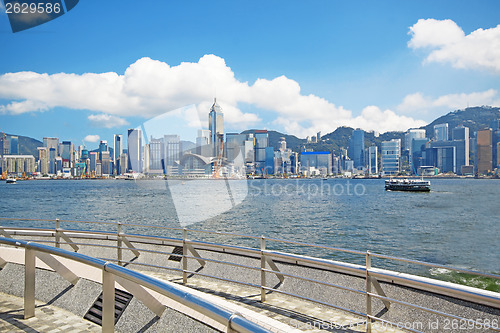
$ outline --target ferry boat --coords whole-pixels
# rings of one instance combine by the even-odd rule
[[[9,184],[15,183],[18,181],[14,178],[8,178],[7,180],[6,178],[6,183]]]
[[[396,191],[405,191],[426,192],[430,192],[430,182],[422,179],[408,179],[395,179],[385,180],[385,190]]]

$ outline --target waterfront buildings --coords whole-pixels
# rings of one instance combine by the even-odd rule
[[[316,176],[318,175],[325,176],[331,173],[332,167],[332,160],[331,153],[326,151],[319,152],[301,152],[300,157],[300,166],[301,172],[307,176]]]
[[[36,163],[35,162],[35,157],[31,155],[5,155],[2,160],[2,169],[10,173],[22,174],[23,173],[27,174],[31,174],[35,172]]]
[[[129,129],[127,135],[127,141],[128,163],[128,170],[135,172],[142,172],[142,130],[138,129]]]
[[[178,172],[177,162],[179,162],[181,158],[181,143],[180,136],[176,135],[164,135],[164,170],[167,175],[177,174]]]
[[[266,165],[266,149],[269,145],[269,139],[267,130],[256,130],[254,135],[255,139],[255,149],[254,147],[255,155],[255,169],[256,173],[260,174],[264,174],[264,170]]]
[[[364,131],[360,129],[355,129],[351,135],[349,144],[348,153],[349,158],[354,162],[354,168],[360,169],[365,167],[364,155],[365,149],[365,140]]]
[[[123,135],[119,134],[115,134],[113,138],[113,157],[114,173],[116,174],[120,174],[120,158],[123,153]]]
[[[401,139],[393,139],[389,141],[383,141],[381,144],[382,171],[382,175],[395,175],[400,172],[401,143]]]

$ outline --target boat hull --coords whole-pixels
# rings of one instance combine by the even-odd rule
[[[430,186],[422,185],[401,185],[397,184],[399,185],[386,185],[385,188],[386,191],[401,191],[420,192],[429,192],[430,190]]]

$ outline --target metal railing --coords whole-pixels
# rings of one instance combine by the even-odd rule
[[[106,258],[106,260],[118,262],[117,268],[124,264],[165,269],[182,273],[183,284],[188,281],[189,276],[202,276],[260,289],[260,302],[266,302],[267,292],[279,293],[338,309],[366,319],[366,332],[371,332],[373,321],[397,326],[397,324],[373,315],[373,300],[380,300],[388,311],[392,303],[448,318],[463,321],[484,329],[500,332],[499,322],[484,323],[389,297],[385,293],[380,282],[386,282],[451,297],[500,309],[500,294],[420,276],[374,267],[372,258],[388,260],[450,270],[489,278],[500,281],[500,276],[498,275],[379,254],[293,241],[247,235],[238,235],[226,232],[196,230],[192,229],[109,222],[46,220],[0,218],[0,220],[42,222],[55,223],[55,228],[36,228],[0,227],[0,232],[8,237],[16,235],[33,235],[38,232],[54,237],[54,241],[44,241],[60,247],[63,239],[75,251],[79,251],[79,246],[94,246],[116,249],[116,259]],[[282,290],[276,287],[269,287],[266,279],[268,274],[275,275],[281,283],[286,279],[296,279],[360,295],[365,298],[364,311],[358,311],[320,300]],[[320,269],[359,277],[365,279],[365,288],[359,289],[343,286],[305,276],[280,271],[276,262]],[[140,244],[182,247],[182,254],[174,254],[181,257],[181,267],[177,268],[123,260],[123,250],[131,250],[137,258],[142,253],[152,253],[170,255],[173,253],[153,249],[139,248]],[[315,249],[321,249],[364,257],[364,265],[355,264],[294,254],[266,249],[269,242],[280,244],[288,244]],[[249,270],[260,271],[260,280],[254,283],[212,275],[188,269],[189,260],[196,260],[202,268],[207,265],[228,265]],[[261,246],[249,247],[189,239],[189,233],[236,238],[259,241]],[[255,266],[203,257],[198,253],[204,250],[240,255],[258,260],[261,264]],[[138,228],[151,228],[179,233],[180,238],[123,233],[124,226]],[[100,224],[113,227],[117,231],[92,231],[60,228],[62,223],[84,223]],[[100,244],[78,243],[73,241],[80,238],[115,241],[117,246]],[[412,329],[405,328],[409,331],[420,332]]]
[[[128,285],[123,280],[138,285],[131,288],[137,290],[137,286],[148,288],[208,317],[227,327],[229,331],[242,332],[269,332],[269,331],[236,313],[225,309],[188,292],[182,290],[172,285],[146,275],[106,261],[66,250],[32,242],[0,237],[0,244],[25,248],[25,276],[24,299],[24,318],[27,319],[35,316],[35,260],[37,256],[50,266],[54,261],[53,255],[71,260],[102,270],[103,309],[102,314],[102,332],[113,332],[115,323],[115,307],[114,303],[115,295],[115,280],[120,277],[120,284]],[[66,278],[70,277],[70,281],[75,285],[79,278],[75,274],[59,263],[56,270]],[[160,305],[160,310],[155,311],[157,315],[161,315],[165,307]],[[140,293],[147,292],[141,288]]]

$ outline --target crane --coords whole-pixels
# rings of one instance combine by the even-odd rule
[[[218,156],[215,162],[215,168],[213,173],[213,177],[215,178],[219,178],[222,166],[223,156],[224,145],[224,141],[222,141],[221,144]]]

